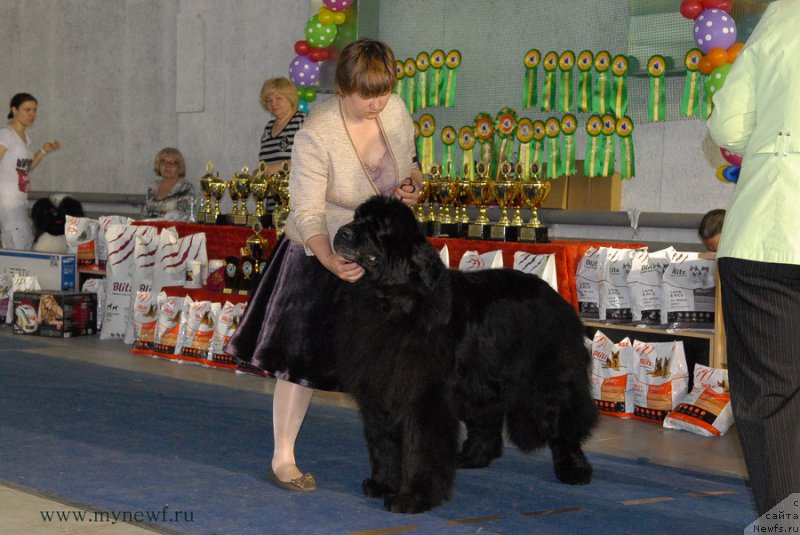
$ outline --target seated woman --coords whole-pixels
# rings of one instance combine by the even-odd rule
[[[65,234],[65,227],[66,215],[77,217],[84,217],[84,210],[79,200],[64,195],[59,201],[59,196],[55,196],[40,198],[32,205],[31,214],[34,225],[34,238],[33,251],[63,254],[67,252],[67,244]]]
[[[195,196],[195,186],[185,179],[186,170],[184,157],[177,148],[167,147],[157,153],[154,164],[154,172],[160,179],[153,180],[148,187],[143,213],[146,218],[160,218],[170,220],[186,220],[190,217]]]

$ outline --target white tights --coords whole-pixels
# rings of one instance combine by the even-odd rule
[[[294,450],[295,442],[309,405],[314,390],[285,380],[278,379],[274,388],[273,408],[274,452],[272,462],[272,469],[280,481],[288,481],[303,475],[296,465]]]

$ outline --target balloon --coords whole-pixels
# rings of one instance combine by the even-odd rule
[[[340,12],[345,10],[351,6],[354,0],[323,0],[323,4],[329,9],[334,12]]]
[[[704,9],[703,5],[697,0],[684,0],[680,7],[680,11],[682,16],[687,19],[694,20],[701,14]]]
[[[722,174],[726,181],[734,184],[738,182],[741,167],[733,165],[734,166],[729,166],[725,168]]]
[[[324,48],[330,45],[336,37],[337,32],[337,28],[335,24],[324,24],[319,21],[318,15],[314,15],[306,24],[305,31],[306,40],[310,46],[318,48]]]
[[[298,109],[299,111],[304,113],[308,113],[308,103],[304,100],[300,100],[298,104]]]
[[[744,45],[743,43],[736,43],[727,49],[727,59],[729,63],[735,62]]]
[[[718,2],[717,9],[723,10],[724,11],[728,13],[730,13],[732,9],[732,1],[730,0],[722,0]]]
[[[704,75],[709,75],[714,68],[707,56],[703,56],[698,63],[698,70]]]
[[[305,40],[299,40],[295,42],[294,47],[295,53],[298,55],[308,55],[310,48],[308,44]]]
[[[720,4],[724,2],[726,0],[701,0],[702,5],[704,9],[710,9],[715,8],[720,9]]]
[[[708,54],[712,49],[718,47],[726,49],[733,45],[736,41],[737,30],[736,25],[732,17],[727,13],[719,9],[706,9],[695,19],[694,28],[694,40],[698,47],[704,54]]]
[[[724,159],[730,164],[734,166],[741,166],[742,160],[742,156],[735,154],[724,148],[720,148],[721,153]]]
[[[717,47],[710,50],[707,56],[713,68],[718,67],[728,62],[727,57],[727,52],[724,48]]]
[[[333,11],[325,7],[320,7],[318,14],[318,21],[323,24],[334,24],[333,17]]]
[[[727,63],[714,69],[710,74],[706,82],[706,91],[713,96],[723,85],[732,64]]]
[[[716,178],[722,182],[728,182],[725,178],[723,173],[728,166],[726,165],[721,165],[716,169],[715,174]]]
[[[317,61],[318,62],[327,60],[329,56],[329,51],[325,48],[312,48],[307,56],[313,61]]]
[[[313,102],[317,96],[317,90],[314,86],[305,88],[304,87],[302,99],[308,102]]]
[[[319,72],[320,68],[318,63],[310,60],[307,56],[296,56],[291,62],[289,70],[289,76],[292,82],[297,86],[306,87],[317,84],[319,80]]]

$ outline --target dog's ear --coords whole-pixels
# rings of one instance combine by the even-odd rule
[[[411,268],[410,279],[415,279],[427,290],[432,290],[444,274],[446,269],[441,259],[433,247],[432,247],[424,240],[414,245],[415,249],[413,257],[414,260]]]

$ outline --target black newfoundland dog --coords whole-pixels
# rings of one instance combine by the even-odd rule
[[[583,343],[583,326],[574,309],[549,285],[536,276],[506,269],[466,273],[448,269],[418,227],[412,212],[399,201],[374,197],[357,208],[354,221],[338,230],[333,243],[338,254],[365,267],[366,274],[350,288],[354,297],[338,312],[337,347],[340,381],[359,403],[371,462],[371,476],[362,483],[366,496],[383,498],[386,509],[398,513],[420,513],[449,500],[457,468],[482,468],[502,454],[504,425],[510,440],[524,452],[549,445],[557,478],[567,484],[589,484],[593,469],[580,448],[598,418],[590,395],[590,356]],[[459,419],[466,424],[467,436],[459,451]]]

